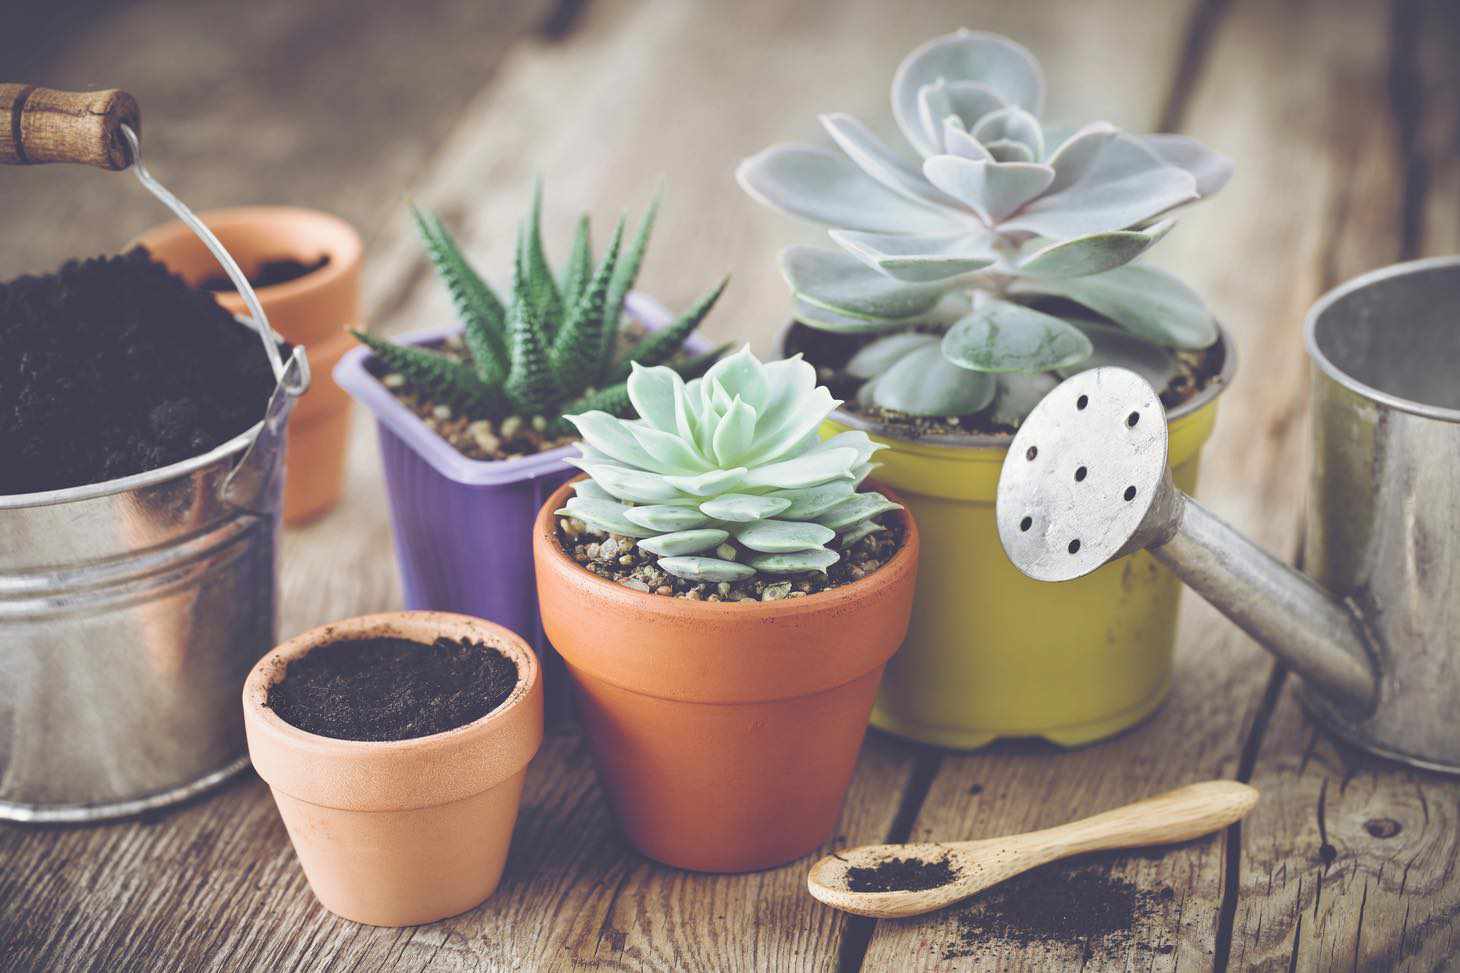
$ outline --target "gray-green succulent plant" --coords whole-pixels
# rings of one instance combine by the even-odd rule
[[[698,581],[737,581],[757,574],[782,575],[824,571],[840,559],[839,551],[883,528],[875,518],[899,506],[878,493],[857,491],[872,468],[870,458],[879,447],[862,432],[845,432],[822,442],[817,431],[821,423],[840,403],[817,381],[815,368],[799,357],[762,364],[747,348],[721,359],[701,377],[687,382],[671,368],[634,366],[626,387],[638,417],[627,420],[596,411],[567,416],[583,436],[577,465],[588,474],[558,515],[578,519],[594,529],[635,539],[640,548],[658,557],[658,567],[677,577]]]
[[[991,408],[1017,422],[1058,372],[1080,371],[1093,357],[1136,365],[1161,388],[1175,368],[1174,350],[1206,349],[1218,339],[1216,323],[1198,296],[1174,277],[1147,265],[1130,263],[1170,231],[1172,211],[1218,192],[1232,173],[1231,162],[1184,135],[1133,135],[1103,121],[1060,132],[1040,122],[1045,86],[1039,63],[1026,49],[1005,37],[965,30],[931,40],[907,55],[892,81],[893,118],[919,158],[911,160],[850,115],[829,113],[820,120],[843,154],[803,145],[776,145],[741,163],[737,179],[751,196],[775,208],[825,226],[842,251],[797,246],[783,252],[780,264],[794,294],[795,318],[812,327],[835,332],[889,335],[866,346],[848,367],[863,382],[858,401],[915,415],[970,415]]]
[[[391,343],[358,331],[353,333],[387,365],[433,401],[456,408],[471,418],[544,417],[555,432],[572,432],[562,418],[563,413],[594,410],[622,416],[633,414],[626,385],[632,363],[667,365],[688,376],[699,375],[726,350],[677,359],[683,345],[716,303],[728,282],[728,276],[669,326],[643,337],[621,357],[617,354],[623,305],[637,278],[660,202],[653,202],[626,251],[623,247],[625,220],[620,218],[604,257],[594,266],[588,216],[580,217],[568,262],[559,279],[553,276],[541,240],[541,190],[535,185],[531,211],[519,227],[510,304],[505,304],[468,262],[438,217],[412,206],[412,216],[434,266],[449,291],[464,327],[463,338],[471,362],[463,362],[427,348]]]

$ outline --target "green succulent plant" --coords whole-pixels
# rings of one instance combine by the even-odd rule
[[[353,333],[389,367],[433,400],[474,418],[545,417],[555,432],[572,432],[561,416],[566,412],[597,410],[617,416],[633,414],[626,387],[631,364],[666,365],[687,376],[699,375],[724,353],[725,347],[690,358],[677,358],[684,344],[714,306],[728,282],[728,276],[667,327],[644,336],[623,357],[616,354],[624,302],[638,275],[660,203],[657,197],[625,249],[625,220],[620,217],[604,256],[594,264],[588,216],[581,216],[566,267],[556,279],[545,255],[541,237],[541,190],[535,185],[531,211],[519,227],[510,301],[505,304],[468,262],[454,239],[435,215],[412,206],[413,219],[437,273],[447,287],[463,325],[463,339],[471,361],[461,361],[427,348],[392,343],[358,331]]]
[[[878,447],[863,431],[846,432],[821,442],[817,429],[839,403],[817,380],[815,368],[799,357],[763,364],[746,348],[719,361],[701,377],[687,382],[671,368],[634,365],[626,387],[638,417],[625,420],[597,410],[567,417],[583,436],[577,465],[588,474],[558,514],[577,519],[598,530],[637,539],[638,547],[658,557],[658,567],[677,577],[698,581],[737,581],[759,573],[773,575],[823,572],[841,558],[840,550],[883,528],[875,518],[900,507],[876,492],[858,492]]]
[[[1064,131],[1040,122],[1045,85],[1038,62],[1025,48],[1004,37],[964,30],[932,40],[907,55],[892,81],[892,114],[917,157],[892,148],[851,115],[825,114],[820,120],[843,154],[801,145],[776,145],[743,162],[737,177],[749,195],[777,209],[826,226],[841,251],[793,246],[782,253],[781,268],[794,294],[796,318],[810,327],[836,332],[889,335],[869,344],[848,369],[864,383],[858,401],[917,415],[968,415],[992,408],[1016,423],[1059,374],[1114,360],[1137,368],[1160,389],[1175,372],[1175,351],[1207,348],[1218,339],[1216,323],[1200,299],[1174,276],[1133,261],[1170,231],[1170,212],[1216,193],[1231,175],[1232,163],[1184,135],[1131,135],[1103,121]]]

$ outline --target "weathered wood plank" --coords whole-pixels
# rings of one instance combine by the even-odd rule
[[[1368,4],[1289,4],[1278,17],[1271,5],[1236,2],[1206,22],[1213,35],[1181,127],[1237,159],[1238,175],[1218,199],[1188,216],[1155,258],[1202,290],[1234,335],[1241,367],[1204,460],[1201,496],[1216,511],[1272,550],[1293,550],[1307,460],[1304,425],[1306,374],[1300,331],[1302,311],[1339,271],[1382,264],[1397,251],[1400,214],[1397,161],[1381,120],[1357,137],[1344,118],[1384,119],[1385,13]],[[1026,830],[1198,778],[1236,775],[1244,744],[1263,715],[1269,661],[1255,646],[1196,598],[1187,597],[1178,645],[1177,684],[1170,703],[1146,726],[1110,743],[1075,753],[994,753],[945,760],[917,825],[917,834],[971,837]],[[1222,908],[1234,890],[1225,888],[1232,844],[1212,840],[1170,852],[1158,859],[1130,858],[1111,872],[1143,886],[1170,885],[1175,893],[1169,908],[1139,931],[1135,946],[1082,957],[1080,949],[1022,951],[1000,944],[940,966],[938,948],[955,936],[952,913],[905,927],[877,928],[867,965],[887,964],[924,944],[924,968],[1034,968],[1050,962],[1084,962],[1087,967],[1203,967],[1226,960]],[[1252,883],[1266,870],[1245,862],[1242,907],[1263,908]],[[966,793],[973,781],[984,787],[977,797]]]
[[[1258,754],[1252,781],[1265,796],[1243,829],[1242,877],[1232,933],[1231,966],[1238,969],[1442,969],[1460,956],[1460,781],[1379,761],[1332,739],[1301,710],[1298,681],[1289,677]],[[1396,258],[1454,252],[1460,243],[1460,75],[1455,74],[1454,45],[1460,34],[1460,17],[1451,4],[1403,1],[1395,5],[1388,64],[1365,35],[1385,32],[1384,12],[1376,9],[1345,19],[1343,29],[1327,29],[1320,54],[1326,66],[1327,85],[1337,100],[1315,120],[1334,144],[1322,163],[1329,201],[1328,258],[1322,268],[1325,287]],[[1389,110],[1377,101],[1377,80],[1387,68],[1391,82]],[[1370,121],[1356,143],[1344,120],[1357,111]]]

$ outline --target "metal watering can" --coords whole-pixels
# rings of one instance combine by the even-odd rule
[[[1270,556],[1173,485],[1167,462],[1167,428],[1160,398],[1143,379],[1121,368],[1099,368],[1079,374],[1059,385],[1035,408],[1013,439],[997,490],[997,523],[1004,550],[1017,568],[1038,581],[1071,581],[1117,558],[1144,548],[1303,678],[1309,711],[1337,735],[1368,751],[1419,767],[1460,774],[1460,383],[1460,256],[1403,263],[1355,279],[1322,297],[1306,317],[1305,337],[1312,368],[1312,429],[1314,460],[1309,486],[1304,563],[1311,579]]]
[[[100,821],[180,802],[222,781],[248,764],[238,697],[249,669],[276,642],[276,540],[281,502],[285,426],[295,400],[308,388],[309,374],[302,347],[285,360],[246,277],[211,232],[147,172],[141,159],[139,110],[131,96],[119,91],[72,93],[0,83],[0,164],[75,162],[133,174],[204,241],[226,271],[252,314],[239,322],[260,334],[277,382],[261,423],[202,455],[133,476],[68,489],[0,497],[0,819],[41,822]]]

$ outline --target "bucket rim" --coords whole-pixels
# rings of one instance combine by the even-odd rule
[[[138,490],[175,479],[181,479],[248,448],[262,430],[266,418],[261,416],[260,420],[232,438],[204,453],[158,468],[94,483],[23,494],[0,495],[0,511],[58,505],[89,500]],[[244,315],[234,315],[235,321],[257,333],[259,328],[252,318]],[[278,343],[283,343],[283,338],[270,328],[271,337]],[[274,391],[278,390],[280,382],[276,379]],[[269,404],[266,400],[264,407],[266,413]]]
[[[916,444],[922,446],[986,450],[991,449],[1003,450],[1008,448],[1014,436],[982,433],[929,435],[916,437],[906,435],[890,424],[876,421],[839,406],[828,416],[829,420],[853,430],[859,430],[884,439]],[[1223,360],[1219,371],[1200,392],[1165,413],[1168,424],[1194,414],[1210,404],[1230,386],[1238,365],[1238,355],[1229,330],[1220,322],[1216,322],[1218,337],[1216,344],[1223,349]],[[780,330],[776,340],[776,353],[782,358],[786,357],[788,340],[791,330],[798,322],[794,318]]]
[[[1460,255],[1445,255],[1401,262],[1376,269],[1347,280],[1323,294],[1310,308],[1305,316],[1303,330],[1306,350],[1314,365],[1328,378],[1347,389],[1378,404],[1421,417],[1452,423],[1460,423],[1460,409],[1432,405],[1380,390],[1356,378],[1335,364],[1321,349],[1317,335],[1319,319],[1337,303],[1352,294],[1384,281],[1435,270],[1460,269]]]

